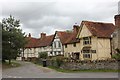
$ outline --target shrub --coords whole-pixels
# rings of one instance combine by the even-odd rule
[[[56,58],[57,66],[60,67],[63,62],[63,59],[65,59],[61,56],[57,56]]]
[[[115,60],[120,60],[120,54],[115,54],[111,56],[113,57],[111,58],[117,59]]]
[[[62,63],[63,65],[64,57],[62,56],[55,56],[57,57],[53,57],[51,58],[52,66],[56,67],[60,67],[61,65]]]
[[[120,60],[120,51],[117,47],[116,52],[117,50],[117,54],[113,54],[112,57],[113,58],[117,60]]]
[[[46,59],[47,59],[48,55],[47,56],[47,52],[39,52],[38,55],[39,53],[39,58]]]

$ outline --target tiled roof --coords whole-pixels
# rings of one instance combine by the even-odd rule
[[[54,36],[55,35],[49,35],[51,36],[46,36],[43,38],[38,39],[37,47],[41,47],[50,46],[52,43]]]
[[[79,39],[77,38],[76,37],[80,28],[79,26],[75,26],[76,28],[77,29],[72,31],[74,32],[72,32],[70,38],[69,36],[69,40],[68,38],[65,43],[66,43],[66,44],[79,42]]]
[[[114,32],[115,28],[115,26],[111,23],[95,22],[89,21],[82,21],[81,26],[85,25],[89,30],[92,34],[94,36],[106,38],[110,38],[112,33]]]
[[[31,37],[26,37],[27,41],[27,45],[26,43],[25,48],[30,48],[41,47],[50,46],[52,42],[54,35],[49,35],[51,36],[46,36],[43,38],[39,38],[39,39]]]
[[[79,39],[76,38],[77,35],[80,27],[75,25],[74,24],[73,28],[74,26],[73,31],[68,32],[66,31],[58,31],[56,32],[60,39],[62,43],[63,44],[67,44],[79,42]]]
[[[66,42],[70,37],[72,33],[71,32],[61,31],[56,31],[56,33],[59,37],[62,44],[65,44]]]
[[[26,42],[25,48],[35,48],[37,44],[38,40],[38,39],[31,37],[26,37],[27,44]]]

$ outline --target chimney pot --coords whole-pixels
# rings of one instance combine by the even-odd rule
[[[41,38],[42,38],[46,37],[46,33],[41,33]]]

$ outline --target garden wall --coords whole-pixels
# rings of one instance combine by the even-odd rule
[[[118,65],[119,61],[113,60],[108,60],[104,61],[106,60],[103,60],[99,61],[101,60],[97,61],[61,61],[47,60],[47,66],[51,66],[56,67],[63,69],[74,70],[79,70],[92,69],[92,70],[99,69],[107,69],[118,70],[118,69],[119,63]]]

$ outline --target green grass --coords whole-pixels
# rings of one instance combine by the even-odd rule
[[[11,63],[10,65],[8,61],[4,62],[6,63],[2,63],[2,68],[4,69],[13,68],[21,66],[21,64],[20,64],[15,61],[11,61]]]
[[[85,72],[120,72],[120,70],[102,70],[104,69],[96,70],[72,70],[62,69],[51,66],[47,67],[55,70],[59,72],[70,73]]]

